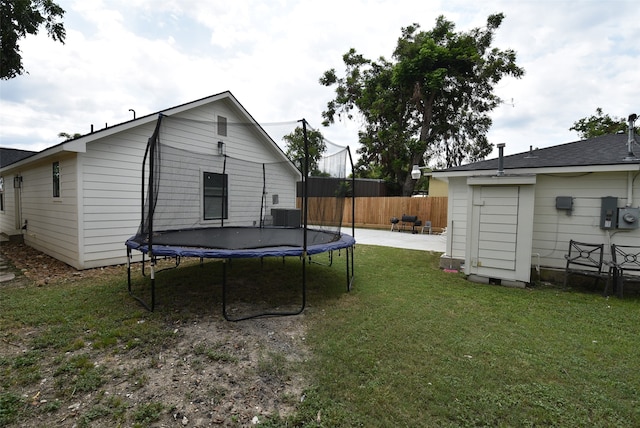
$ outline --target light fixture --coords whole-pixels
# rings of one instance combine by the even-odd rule
[[[218,141],[218,155],[224,155],[224,142],[222,141]]]
[[[18,175],[19,176],[15,176],[13,180],[13,186],[16,190],[17,189],[21,188],[22,180],[22,176]]]
[[[422,173],[418,165],[416,164],[414,164],[412,169],[411,174],[412,179],[417,180],[422,176]]]

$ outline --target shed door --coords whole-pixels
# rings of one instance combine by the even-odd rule
[[[530,278],[532,236],[533,200],[533,186],[473,186],[470,233],[470,248],[469,273],[492,278],[529,282]]]

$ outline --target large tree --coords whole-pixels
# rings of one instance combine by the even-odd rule
[[[36,35],[43,23],[49,35],[54,41],[59,41],[64,44],[66,33],[64,26],[61,20],[65,12],[62,8],[51,0],[0,0],[0,79],[7,80],[15,77],[25,72],[22,62],[22,58],[18,41],[28,34]]]
[[[296,127],[294,131],[282,137],[286,144],[286,156],[303,172],[305,153],[304,128],[300,127]],[[319,175],[318,163],[326,149],[326,144],[322,135],[318,130],[311,129],[307,127],[307,137],[309,157],[309,175]]]
[[[352,48],[344,55],[345,75],[339,78],[335,69],[327,70],[319,80],[326,87],[335,86],[335,98],[329,102],[323,114],[324,124],[328,126],[341,116],[350,119],[357,114],[362,118],[363,126],[359,134],[360,141],[358,175],[368,175],[377,168],[386,181],[395,184],[398,193],[410,195],[415,184],[409,172],[413,164],[423,165],[435,161],[436,166],[452,166],[481,159],[491,152],[492,147],[486,136],[492,122],[489,113],[502,102],[494,93],[494,87],[505,76],[522,77],[525,71],[517,66],[515,51],[492,48],[494,34],[504,18],[503,13],[488,16],[487,26],[457,33],[454,24],[441,16],[431,31],[420,31],[417,24],[403,28],[391,61],[381,57],[376,61],[366,59]]]
[[[577,120],[569,130],[576,131],[581,139],[586,139],[603,135],[619,133],[620,132],[628,132],[628,124],[627,119],[623,118],[615,119],[606,114],[604,114],[602,108],[596,108],[596,114]]]

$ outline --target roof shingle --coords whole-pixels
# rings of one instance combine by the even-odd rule
[[[628,134],[611,134],[545,148],[533,150],[512,155],[504,156],[504,169],[540,168],[569,166],[612,165],[635,163],[640,163],[640,148],[637,142],[632,146],[637,159],[633,161],[624,160],[628,153]],[[442,171],[464,171],[497,170],[500,159],[496,158],[450,168]]]

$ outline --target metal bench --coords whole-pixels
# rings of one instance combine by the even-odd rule
[[[566,288],[569,276],[572,275],[581,275],[595,278],[595,285],[596,287],[601,279],[608,280],[609,276],[609,269],[603,269],[604,264],[603,257],[604,244],[599,244],[585,243],[571,240],[568,253],[565,257],[566,261],[564,283],[564,287]]]
[[[610,264],[609,277],[605,291],[605,295],[609,295],[610,290],[611,278],[613,279],[613,286],[617,297],[622,298],[624,285],[625,282],[640,282],[640,246],[632,246],[611,244],[611,256],[612,260]]]

